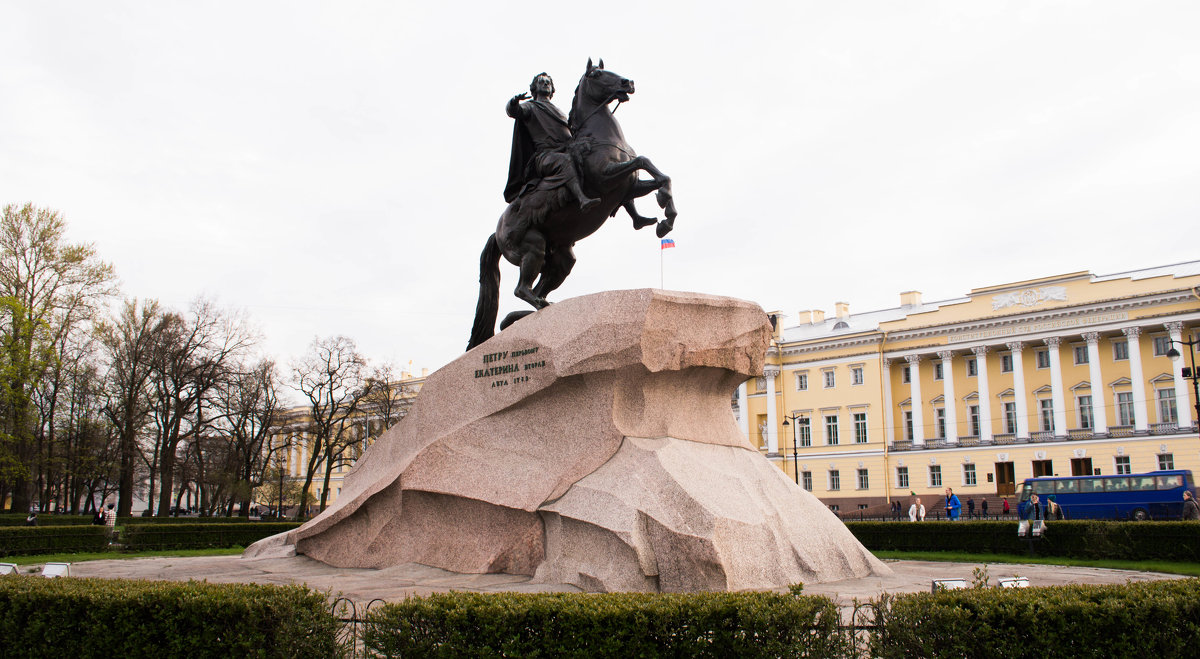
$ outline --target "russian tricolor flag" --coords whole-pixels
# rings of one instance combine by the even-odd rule
[[[674,248],[675,244],[674,240],[670,238],[663,238],[661,241],[661,249],[664,250],[670,248]]]

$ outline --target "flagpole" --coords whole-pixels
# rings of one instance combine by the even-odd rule
[[[664,258],[663,254],[665,251],[660,244],[660,289],[665,289],[663,281],[663,266]]]

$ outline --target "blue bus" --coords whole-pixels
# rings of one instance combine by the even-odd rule
[[[1019,519],[1024,519],[1031,494],[1037,493],[1044,514],[1049,497],[1053,495],[1057,504],[1062,507],[1063,519],[1178,520],[1182,515],[1182,495],[1185,490],[1193,490],[1194,482],[1190,470],[1165,470],[1139,474],[1104,476],[1041,477],[1026,479],[1021,487],[1018,508]]]

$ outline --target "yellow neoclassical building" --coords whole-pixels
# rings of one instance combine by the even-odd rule
[[[378,391],[361,405],[359,410],[348,418],[341,428],[341,449],[332,460],[322,459],[316,466],[310,491],[310,508],[315,514],[326,486],[325,477],[329,471],[327,506],[335,502],[341,493],[345,476],[370,445],[385,431],[405,416],[418,394],[428,375],[428,369],[421,369],[421,375],[404,372],[384,390]],[[279,482],[268,482],[256,492],[255,500],[260,506],[278,507],[277,498],[281,490],[296,490],[290,500],[285,501],[285,510],[300,502],[294,496],[305,479],[309,461],[316,444],[316,437],[309,425],[310,409],[304,405],[284,411],[270,439],[271,454],[267,469]]]
[[[744,383],[736,393],[735,414],[753,444],[803,486],[841,514],[878,507],[917,493],[932,513],[948,486],[964,501],[988,499],[993,511],[1026,478],[1043,475],[1122,474],[1177,467],[1200,473],[1200,451],[1191,381],[1183,376],[1189,347],[1174,342],[1194,340],[1200,331],[1200,260],[1108,275],[1078,272],[974,289],[963,298],[926,303],[916,291],[901,293],[898,307],[856,314],[840,302],[830,318],[822,311],[802,311],[790,318],[780,312],[762,376]],[[1166,355],[1173,344],[1185,357],[1175,362]]]

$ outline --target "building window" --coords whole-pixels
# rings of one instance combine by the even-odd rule
[[[1092,397],[1089,395],[1081,395],[1077,397],[1077,406],[1079,417],[1079,424],[1080,428],[1087,429],[1093,428],[1093,420]]]
[[[1112,342],[1113,352],[1113,360],[1126,360],[1129,358],[1128,353],[1128,344],[1127,340],[1115,340]]]
[[[943,364],[940,362],[934,362],[934,380],[944,380]]]
[[[968,407],[970,419],[971,431],[971,435],[975,437],[980,437],[980,409],[978,405],[972,405]]]
[[[825,388],[831,388],[835,387],[835,373],[833,369],[823,371],[823,375],[824,385]]]
[[[975,466],[973,463],[963,464],[963,482],[964,486],[975,486],[977,483],[977,479]]]
[[[904,466],[896,467],[897,485],[898,488],[910,488],[908,467]]]
[[[977,376],[977,362],[975,358],[968,358],[966,361],[966,372],[968,377],[972,377]]]
[[[931,465],[929,468],[929,475],[930,487],[942,487],[942,474],[940,465]]]
[[[911,366],[905,366],[902,370],[902,383],[911,383]]]
[[[863,367],[852,367],[851,370],[852,385],[862,385],[864,382],[864,378]]]
[[[805,371],[805,373],[796,373],[796,387],[798,391],[804,391],[808,390],[808,375]]]
[[[1168,453],[1158,454],[1158,470],[1174,470],[1173,454]]]
[[[1165,356],[1170,349],[1171,343],[1169,336],[1164,335],[1162,336],[1157,336],[1153,337],[1153,348],[1155,356]]]
[[[829,484],[829,490],[840,490],[840,474],[839,470],[831,470],[828,472]]]
[[[1001,371],[1006,373],[1013,372],[1013,363],[1012,354],[1002,354],[1001,357]]]
[[[827,444],[830,445],[839,445],[838,430],[838,415],[827,415],[824,417],[825,423],[825,428]]]
[[[853,418],[855,439],[855,443],[868,443],[868,438],[867,413],[854,413]]]
[[[862,490],[869,489],[869,478],[867,469],[857,469],[857,489]]]
[[[1036,368],[1041,369],[1046,369],[1050,367],[1050,355],[1048,349],[1039,349],[1035,351]]]
[[[1156,395],[1158,403],[1159,423],[1178,423],[1175,392],[1174,388],[1164,388],[1156,391]]]
[[[1131,392],[1116,393],[1118,413],[1118,425],[1127,426],[1134,425],[1135,421],[1133,401]]]
[[[812,475],[812,471],[802,471],[801,474],[801,484],[804,490],[811,492],[813,488]]]
[[[1006,432],[1008,434],[1015,434],[1017,431],[1017,424],[1016,407],[1015,402],[1004,402],[1004,408]]]
[[[940,440],[946,438],[946,412],[944,408],[935,408],[935,421],[937,436]]]
[[[809,417],[802,417],[796,420],[796,430],[799,447],[809,447],[812,445],[811,436],[811,426]]]
[[[1117,456],[1114,461],[1115,467],[1115,473],[1118,475],[1126,475],[1132,473],[1130,458],[1129,456]]]
[[[1040,412],[1041,430],[1051,432],[1055,430],[1053,421],[1053,403],[1051,399],[1039,400],[1040,408]]]
[[[913,419],[911,410],[907,410],[903,411],[905,427],[905,438],[910,441],[914,439],[913,428]]]
[[[1074,364],[1077,365],[1089,364],[1089,353],[1086,345],[1073,346]]]

